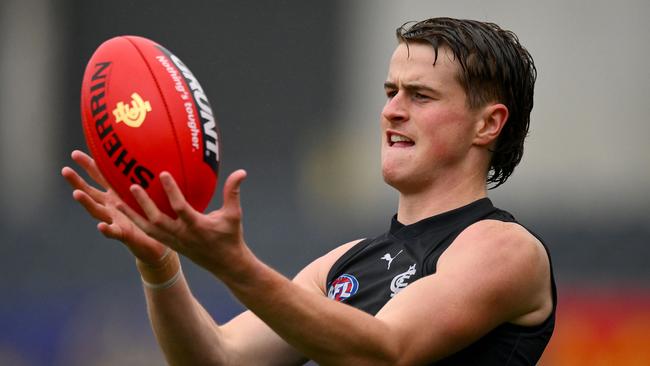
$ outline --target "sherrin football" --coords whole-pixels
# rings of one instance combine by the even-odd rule
[[[171,216],[176,217],[170,206],[159,179],[159,175],[163,170],[171,173],[188,201],[197,210],[203,212],[211,200],[217,181],[220,157],[220,139],[216,118],[202,87],[187,66],[177,57],[160,45],[148,39],[135,36],[119,36],[102,43],[89,60],[83,78],[81,96],[81,112],[84,135],[91,154],[108,183],[127,204],[138,212],[143,213],[128,189],[133,183],[143,187],[161,210]]]

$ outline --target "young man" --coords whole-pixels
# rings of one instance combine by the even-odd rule
[[[487,197],[487,184],[502,185],[520,161],[532,106],[536,72],[531,57],[513,34],[493,24],[438,17],[398,29],[398,45],[392,57],[385,85],[387,100],[381,115],[382,143],[382,170],[385,181],[399,192],[399,206],[388,231],[376,238],[359,240],[342,245],[305,267],[291,282],[256,258],[244,242],[239,194],[246,172],[234,171],[225,182],[223,208],[206,215],[190,207],[168,172],[159,176],[178,218],[174,220],[160,212],[140,186],[130,188],[147,217],[133,212],[112,192],[89,156],[77,151],[71,155],[105,191],[92,188],[68,166],[61,172],[75,189],[72,196],[100,221],[98,228],[105,236],[123,241],[135,256],[143,280],[152,327],[170,364],[284,365],[301,364],[310,358],[321,364],[362,365],[535,365],[553,332],[556,297],[549,257],[543,244],[508,213],[495,208]],[[249,310],[219,327],[192,295],[181,273],[178,252],[216,275]]]

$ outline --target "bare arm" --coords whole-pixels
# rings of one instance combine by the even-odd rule
[[[182,276],[179,281],[168,289],[156,290],[145,288],[149,316],[158,341],[171,365],[195,365],[199,364],[220,365],[302,365],[307,361],[306,357],[276,334],[273,330],[251,311],[246,311],[222,326],[218,326],[207,312],[193,296],[184,278]],[[312,294],[323,297],[325,293],[324,285],[327,271],[340,256],[359,241],[354,241],[339,247],[308,265],[293,279],[292,284]]]
[[[222,331],[203,307],[194,297],[181,273],[176,282],[170,287],[162,289],[152,289],[145,287],[148,312],[155,335],[169,363],[173,365],[187,365],[210,364],[283,365],[300,364],[304,362],[304,357],[279,337],[265,324],[250,312],[243,313],[224,326]],[[90,185],[70,167],[62,168],[62,175],[74,189],[73,196],[95,219],[99,220],[98,229],[104,236],[123,242],[137,259],[139,268],[145,278],[154,284],[163,282],[176,274],[160,269],[161,259],[169,249],[159,241],[152,238],[144,233],[115,207],[122,202],[110,188],[97,168],[92,158],[78,150],[72,153],[73,160],[87,172],[89,176],[104,189],[98,189]],[[173,266],[179,266],[177,253],[171,252],[165,260]],[[297,278],[297,283],[301,286],[308,287],[311,282]]]
[[[533,241],[518,234],[509,242],[498,242],[500,249],[494,248],[499,238],[492,242],[476,242],[476,235],[470,231],[483,232],[484,228],[471,228],[441,260],[438,273],[415,282],[386,304],[375,317],[351,307],[298,290],[272,270],[260,263],[254,264],[250,278],[258,278],[248,285],[221,277],[239,299],[291,344],[322,365],[414,365],[428,363],[447,356],[473,342],[498,325],[505,322],[533,325],[541,323],[551,311],[549,276],[545,253]],[[482,246],[469,253],[461,247]],[[497,269],[483,272],[477,268],[492,268]],[[264,297],[251,295],[264,292]],[[522,243],[519,239],[530,240]]]
[[[320,364],[391,365],[427,363],[450,354],[477,339],[500,323],[530,318],[532,314],[548,315],[550,291],[546,292],[548,263],[541,247],[530,235],[509,225],[496,225],[491,222],[477,224],[458,238],[439,263],[438,273],[415,282],[388,302],[375,318],[354,308],[328,299],[293,283],[257,259],[244,243],[239,200],[239,187],[246,173],[238,170],[229,177],[224,187],[224,208],[205,216],[193,210],[186,202],[170,175],[163,173],[160,178],[178,218],[174,220],[161,213],[140,187],[131,187],[133,193],[146,214],[146,218],[131,212],[128,216],[148,234],[165,242],[211,272],[225,283],[240,301],[288,343]]]
[[[149,317],[158,342],[170,365],[302,365],[306,360],[303,356],[279,337],[255,315],[249,311],[242,313],[229,322],[220,327],[193,296],[185,280],[181,279],[178,283],[168,289],[160,290],[145,289]]]

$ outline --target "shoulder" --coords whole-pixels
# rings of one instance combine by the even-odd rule
[[[295,283],[320,294],[326,295],[327,291],[325,287],[328,273],[336,261],[348,251],[365,239],[358,239],[339,246],[313,261],[301,270],[294,278]]]
[[[509,305],[513,312],[508,317],[510,321],[526,325],[533,325],[541,322],[550,314],[552,307],[550,263],[546,250],[541,242],[525,228],[517,223],[494,220],[482,220],[470,226],[461,233],[439,260],[438,267],[440,271],[463,277],[469,280],[483,282],[491,291],[493,297],[509,297],[519,299],[516,303]]]
[[[461,232],[442,257],[483,257],[487,259],[497,259],[514,264],[521,262],[535,261],[548,262],[548,256],[541,242],[525,228],[517,223],[487,219],[474,223]]]

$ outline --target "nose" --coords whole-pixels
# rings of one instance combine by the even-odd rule
[[[409,117],[408,112],[407,105],[407,101],[403,92],[401,90],[393,96],[387,99],[386,103],[382,111],[382,117],[389,121],[393,123],[398,123],[407,121]]]

